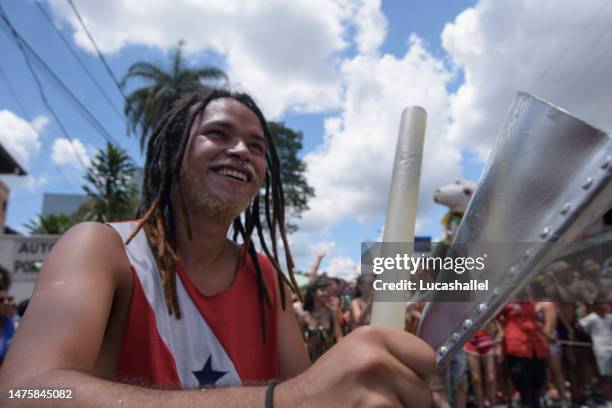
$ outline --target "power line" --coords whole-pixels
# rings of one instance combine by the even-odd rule
[[[87,28],[78,10],[72,0],[67,0],[74,12],[82,27],[86,33],[94,47],[102,63],[105,67],[119,91],[125,100],[127,98],[119,82],[115,76],[106,60],[103,55],[100,51],[93,37]]]
[[[0,21],[5,24],[0,24],[7,34],[9,34],[9,38],[19,47],[27,61],[30,62],[29,57],[32,57],[34,63],[36,63],[41,69],[51,80],[53,84],[57,86],[62,93],[67,96],[68,101],[73,104],[77,110],[92,126],[101,136],[109,142],[117,146],[121,146],[100,123],[95,117],[72,92],[65,84],[31,47],[16,30],[9,19],[1,5],[0,6]]]
[[[115,105],[91,72],[65,37],[62,33],[56,26],[51,18],[39,1],[34,2],[40,11],[49,23],[54,29],[64,44],[68,49],[76,60],[86,73],[109,104],[113,110],[121,119],[123,121],[127,123],[125,116],[123,115]]]
[[[23,116],[26,120],[29,126],[38,134],[40,133],[32,124],[31,116],[21,101],[4,72],[0,68],[0,75],[6,83],[8,89],[15,101],[21,112]],[[73,185],[69,179],[64,173],[60,167],[52,160],[51,162],[65,181],[73,188]],[[49,154],[52,154],[52,150],[47,144],[45,140],[41,136],[40,140],[43,146],[43,148],[49,152]]]
[[[87,169],[80,156],[74,147],[72,138],[70,137],[66,128],[52,107],[47,98],[41,83],[36,73],[31,64],[30,60],[21,43],[17,43],[18,48],[21,50],[24,56],[26,64],[34,79],[42,101],[55,120],[63,134],[70,142],[76,157],[79,163],[86,172]],[[0,15],[5,22],[10,25],[7,15],[0,4]]]

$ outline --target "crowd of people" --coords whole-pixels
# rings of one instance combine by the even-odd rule
[[[477,332],[458,354],[454,356],[443,379],[437,378],[431,383],[435,402],[440,407],[493,406],[519,406],[528,407],[551,406],[597,406],[612,402],[612,304],[608,302],[550,301],[535,301],[529,291],[528,297],[508,303],[488,325]],[[317,273],[323,254],[317,256],[309,273],[310,283],[302,289],[304,303],[297,296],[293,297],[294,310],[300,325],[310,357],[315,360],[350,332],[360,326],[369,324],[372,307],[371,287],[360,277],[354,281],[347,281]],[[416,333],[424,302],[406,302],[405,331]]]

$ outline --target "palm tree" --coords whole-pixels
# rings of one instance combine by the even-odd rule
[[[43,234],[58,235],[62,234],[79,221],[74,217],[62,214],[52,215],[44,216],[40,215],[35,219],[30,220],[23,225],[29,230],[30,234]]]
[[[125,151],[108,143],[105,150],[100,148],[85,176],[86,185],[82,186],[89,197],[76,214],[78,219],[102,222],[117,221],[129,219],[134,216],[138,198],[138,193],[134,178],[136,168]]]
[[[209,88],[203,81],[228,79],[223,71],[214,67],[205,67],[193,69],[187,68],[182,53],[184,42],[180,41],[175,49],[170,69],[166,70],[158,65],[144,61],[137,62],[131,65],[122,82],[124,86],[130,78],[143,78],[148,84],[131,92],[126,98],[125,113],[128,119],[128,132],[134,134],[140,129],[140,147],[142,152],[151,133],[163,115],[171,106],[177,100],[185,93],[201,88]]]

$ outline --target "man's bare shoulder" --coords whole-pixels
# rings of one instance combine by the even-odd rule
[[[88,271],[103,270],[109,272],[116,272],[113,277],[118,278],[125,275],[124,271],[129,268],[129,264],[122,240],[118,233],[110,225],[94,222],[84,222],[74,226],[65,233],[61,237],[54,246],[45,263],[41,275],[60,274],[73,270],[84,270]]]

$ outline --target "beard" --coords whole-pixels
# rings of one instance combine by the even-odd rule
[[[255,190],[249,199],[241,202],[210,192],[206,185],[203,172],[199,172],[197,175],[187,178],[192,180],[187,183],[183,182],[183,196],[187,207],[190,213],[195,214],[202,213],[220,220],[230,223],[242,213],[250,204],[257,190]],[[259,180],[255,174],[254,185],[260,185]]]
[[[203,212],[218,219],[230,221],[239,216],[242,211],[247,208],[248,204],[240,205],[208,192],[204,191],[197,192],[191,189],[192,193],[190,199],[186,197],[188,208],[197,209],[193,212]]]

